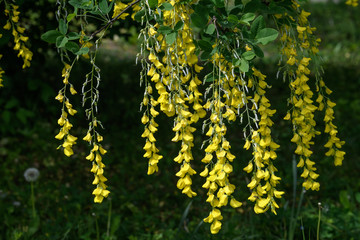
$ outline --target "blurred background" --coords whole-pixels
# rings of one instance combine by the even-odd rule
[[[34,54],[30,69],[21,70],[22,62],[13,51],[9,33],[1,28],[0,51],[3,56],[0,63],[5,71],[4,87],[0,89],[0,223],[0,239],[127,239],[131,240],[190,239],[315,239],[319,230],[321,239],[360,239],[360,93],[360,8],[354,8],[341,3],[319,1],[307,2],[303,8],[312,13],[310,19],[322,41],[320,54],[324,62],[324,79],[333,91],[332,100],[336,102],[335,115],[340,137],[347,142],[343,147],[347,154],[342,167],[334,167],[331,159],[324,156],[325,151],[322,146],[326,141],[325,136],[317,137],[313,159],[317,163],[321,188],[319,192],[302,191],[300,174],[293,170],[293,152],[295,148],[290,141],[292,133],[290,123],[282,120],[287,111],[286,100],[289,93],[287,84],[276,78],[278,57],[275,49],[269,48],[267,56],[258,66],[266,74],[272,87],[268,92],[268,96],[277,112],[273,119],[276,123],[273,130],[276,141],[281,145],[276,162],[282,182],[280,186],[286,193],[282,199],[277,215],[266,213],[258,216],[252,211],[253,205],[245,199],[250,195],[246,185],[248,177],[243,170],[252,154],[242,151],[242,134],[240,130],[229,131],[234,153],[237,157],[231,179],[237,186],[235,196],[243,201],[243,207],[238,210],[223,208],[223,229],[215,236],[211,236],[208,224],[202,223],[202,219],[208,215],[211,207],[205,204],[206,193],[201,187],[204,180],[197,176],[193,178],[198,197],[189,199],[176,188],[178,165],[172,160],[177,154],[179,145],[170,141],[172,137],[172,121],[163,116],[159,118],[158,146],[164,157],[159,164],[159,172],[151,176],[147,175],[147,160],[142,157],[144,140],[140,137],[143,129],[140,119],[142,114],[139,110],[143,89],[139,84],[140,66],[135,64],[137,49],[137,27],[129,19],[116,24],[109,35],[110,39],[103,42],[98,61],[102,76],[98,117],[105,127],[102,131],[105,145],[108,151],[104,161],[107,166],[105,172],[111,194],[101,205],[93,203],[91,166],[85,158],[89,150],[87,145],[80,139],[74,150],[75,154],[69,158],[56,148],[61,143],[53,137],[59,132],[57,121],[61,113],[61,104],[54,99],[62,85],[61,72],[62,66],[54,46],[41,41],[39,36],[49,29],[56,28],[55,1],[19,1],[22,20],[27,28],[26,34],[31,38],[31,49]],[[71,121],[74,126],[73,134],[81,139],[86,133],[87,125],[81,103],[81,95],[76,95],[70,99],[78,113]],[[89,66],[85,60],[80,60],[71,75],[70,79],[79,93]],[[199,130],[195,140],[194,155],[195,160],[201,159],[204,154],[199,149],[204,139]],[[39,170],[40,177],[31,184],[24,177],[25,170],[32,167]],[[203,167],[200,161],[193,161],[195,170],[200,173]],[[32,207],[32,195],[35,201],[35,216]],[[318,128],[323,129],[321,113]],[[1,14],[0,23],[5,24],[5,17]],[[318,220],[322,223],[318,231]]]

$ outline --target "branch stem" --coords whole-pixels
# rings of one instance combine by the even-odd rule
[[[91,34],[90,39],[91,39],[97,34],[102,31],[106,28],[113,24],[119,17],[134,5],[140,2],[140,0],[137,0],[135,1],[130,4],[122,11],[116,16],[113,18],[103,26],[102,27]]]

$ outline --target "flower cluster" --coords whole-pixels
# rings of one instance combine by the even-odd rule
[[[247,139],[244,148],[249,149],[251,144],[253,151],[253,158],[243,170],[249,173],[252,172],[253,174],[252,178],[248,186],[252,192],[251,196],[247,199],[251,201],[255,202],[254,211],[259,214],[265,212],[270,208],[273,213],[276,214],[276,208],[280,208],[279,207],[274,198],[281,198],[281,195],[285,192],[276,190],[276,186],[279,182],[282,179],[274,174],[277,170],[273,163],[273,162],[277,157],[276,150],[280,147],[272,139],[270,127],[274,124],[271,118],[276,111],[271,109],[269,101],[265,96],[267,84],[265,80],[266,76],[256,69],[252,67],[253,75],[249,81],[251,87],[253,85],[255,93],[252,100],[253,104],[253,109],[256,109],[260,116],[260,119],[257,124],[259,128],[255,129],[251,129],[251,139]]]
[[[330,156],[334,158],[334,166],[341,166],[344,159],[345,152],[340,150],[345,143],[345,142],[340,140],[337,136],[338,131],[336,126],[333,122],[334,118],[334,112],[333,108],[337,105],[329,99],[328,95],[330,95],[332,91],[327,87],[322,79],[318,83],[319,94],[316,101],[319,105],[320,110],[325,109],[325,117],[324,115],[325,128],[324,132],[329,135],[327,143],[324,146],[329,149],[326,153],[326,156]]]
[[[208,190],[206,201],[212,206],[212,210],[209,215],[204,221],[212,224],[210,228],[212,234],[216,234],[221,228],[221,223],[222,217],[220,208],[227,205],[230,199],[230,205],[235,208],[239,207],[243,204],[236,200],[232,195],[235,189],[235,185],[231,184],[229,180],[229,176],[233,171],[233,166],[230,164],[234,161],[235,157],[230,151],[230,143],[225,137],[227,130],[225,120],[231,121],[235,121],[236,117],[234,109],[238,107],[236,103],[236,98],[237,92],[232,90],[235,85],[235,76],[231,75],[232,68],[232,64],[225,60],[221,54],[215,52],[213,59],[213,66],[215,66],[213,78],[213,82],[208,90],[212,90],[213,94],[204,106],[207,109],[211,112],[209,119],[208,130],[206,134],[209,138],[205,151],[206,155],[202,160],[206,165],[205,170],[199,174],[203,177],[206,177],[206,181],[202,187]],[[231,94],[235,92],[234,96]]]
[[[103,157],[107,152],[102,145],[103,137],[98,131],[98,127],[104,128],[101,123],[96,116],[98,109],[97,107],[100,96],[98,88],[99,87],[101,78],[100,69],[96,64],[97,48],[101,39],[101,37],[95,41],[95,53],[88,56],[89,59],[92,66],[91,71],[86,74],[86,79],[83,84],[82,91],[82,102],[83,106],[86,106],[85,112],[87,120],[89,121],[89,126],[86,134],[83,140],[87,142],[92,148],[89,154],[86,159],[92,162],[92,167],[90,171],[94,174],[94,179],[92,183],[96,187],[91,194],[95,195],[94,200],[95,203],[101,203],[104,198],[108,197],[110,192],[107,188],[108,186],[104,183],[108,180],[104,175],[104,171],[105,165],[103,162]],[[83,42],[83,47],[86,43],[88,47],[91,43],[87,42]]]
[[[110,192],[107,188],[107,186],[105,183],[108,179],[103,176],[105,165],[102,161],[102,155],[105,155],[107,151],[103,147],[103,146],[99,143],[103,141],[103,138],[95,129],[98,123],[96,119],[95,122],[90,123],[90,127],[86,135],[83,139],[93,146],[89,155],[85,158],[92,162],[92,167],[90,171],[94,174],[94,179],[92,184],[97,186],[96,187],[91,194],[95,195],[94,202],[96,203],[100,203],[108,196]]]
[[[307,180],[302,184],[306,189],[319,190],[320,184],[314,180],[319,176],[315,172],[316,168],[314,167],[315,163],[309,159],[313,153],[310,149],[310,145],[314,145],[313,139],[319,132],[315,130],[316,123],[314,119],[314,113],[317,109],[312,100],[313,94],[307,82],[310,79],[306,76],[311,72],[307,67],[311,59],[304,57],[301,60],[296,71],[296,79],[290,82],[290,86],[292,93],[292,97],[290,101],[293,106],[291,113],[291,118],[293,125],[294,137],[290,140],[298,145],[294,152],[300,156],[300,160],[297,166],[305,169],[301,175],[301,176]],[[284,119],[289,120],[290,118],[290,113]]]
[[[359,0],[346,0],[346,4],[354,7],[357,7],[358,5]]]
[[[143,156],[149,159],[148,166],[148,175],[152,174],[159,170],[157,165],[160,159],[164,156],[157,154],[159,151],[155,144],[156,140],[154,135],[157,130],[158,125],[155,121],[155,117],[160,113],[153,108],[158,104],[151,95],[153,91],[151,85],[147,84],[145,95],[143,101],[143,106],[147,107],[141,120],[141,121],[145,126],[144,132],[141,136],[146,139],[145,147],[144,145],[143,149],[147,152]]]
[[[66,95],[68,88],[72,95],[76,94],[77,92],[69,81],[69,78],[72,67],[68,64],[65,63],[65,65],[62,71],[62,74],[64,86],[60,91],[59,89],[58,95],[54,98],[62,104],[62,112],[60,117],[57,124],[61,126],[59,133],[54,137],[59,140],[65,139],[64,140],[63,144],[58,147],[63,148],[64,154],[69,157],[74,154],[72,148],[74,144],[76,144],[77,137],[74,136],[69,133],[71,128],[73,127],[68,118],[68,114],[74,116],[77,112],[72,106],[69,99]]]
[[[316,101],[319,105],[317,110],[321,111],[325,109],[325,115],[324,120],[325,124],[325,128],[324,132],[330,135],[327,143],[324,146],[330,150],[325,155],[334,157],[334,162],[335,166],[341,166],[344,158],[345,152],[340,150],[342,146],[346,143],[340,140],[337,136],[337,128],[332,121],[334,118],[333,114],[334,114],[333,108],[336,104],[330,100],[329,95],[333,92],[326,86],[324,81],[320,75],[319,70],[317,70],[316,75],[317,79],[316,84],[316,90],[318,93],[318,97]],[[311,40],[310,42],[311,46],[311,52],[316,55],[318,51],[318,46],[321,41],[319,38],[315,38],[314,36],[310,36],[315,29],[310,27],[310,24],[307,17],[311,14],[302,10],[300,11],[300,6],[296,4],[296,7],[300,13],[298,21],[299,25],[303,26],[307,28],[307,34]],[[355,0],[351,2],[353,6],[357,6],[358,2],[359,1]],[[300,39],[300,33],[299,36]]]
[[[315,68],[316,82],[316,90],[318,94],[316,101],[320,106],[316,106],[313,100],[313,92],[308,84],[310,72],[309,66],[310,62],[313,58],[317,58],[318,46],[321,40],[314,37],[313,33],[316,29],[310,26],[308,19],[309,13],[303,10],[297,2],[293,1],[293,8],[297,14],[295,18],[291,16],[277,16],[280,17],[286,17],[297,26],[293,31],[292,26],[285,24],[281,26],[282,35],[280,39],[282,43],[281,53],[285,56],[286,64],[286,72],[290,82],[291,96],[288,102],[293,106],[283,119],[292,121],[294,135],[291,141],[297,145],[295,153],[300,156],[297,166],[304,169],[300,177],[306,178],[303,185],[306,189],[319,190],[320,185],[316,180],[319,176],[316,172],[315,162],[310,160],[312,153],[311,147],[314,143],[313,138],[321,133],[315,129],[316,123],[314,119],[315,111],[321,111],[325,109],[325,115],[324,119],[326,128],[324,132],[329,134],[329,140],[325,145],[329,150],[326,155],[335,157],[335,165],[341,165],[345,152],[339,150],[344,143],[336,136],[337,132],[336,127],[332,121],[334,118],[332,108],[336,105],[327,97],[332,92],[326,86],[323,80],[320,76],[320,71]]]
[[[4,12],[8,19],[7,23],[2,27],[6,30],[12,30],[12,34],[14,38],[15,47],[14,45],[13,49],[17,51],[18,51],[18,57],[22,58],[24,62],[22,68],[25,68],[30,66],[30,62],[32,59],[33,54],[25,45],[29,38],[24,35],[23,34],[25,30],[25,28],[20,26],[19,21],[19,17],[20,13],[18,10],[19,6],[12,4],[6,4],[6,7]]]
[[[176,175],[180,178],[178,181],[177,186],[183,193],[190,197],[196,196],[196,194],[191,188],[192,183],[191,176],[197,172],[190,166],[190,161],[193,160],[192,151],[194,138],[193,133],[196,129],[190,124],[197,122],[199,118],[203,117],[207,114],[200,103],[202,94],[198,91],[197,86],[202,82],[197,78],[197,74],[202,68],[197,65],[198,60],[195,54],[195,48],[190,27],[190,15],[192,11],[189,5],[180,3],[180,1],[171,1],[173,8],[163,12],[164,16],[164,25],[174,28],[178,24],[184,25],[178,32],[173,43],[162,34],[158,34],[157,39],[159,41],[160,49],[155,49],[159,52],[163,52],[165,55],[161,60],[163,67],[160,65],[159,69],[164,86],[170,89],[168,96],[162,97],[159,91],[160,97],[158,101],[171,109],[174,106],[175,117],[173,130],[175,135],[172,141],[177,142],[181,141],[181,148],[177,156],[173,160],[181,165],[180,169]],[[166,112],[170,110],[166,108],[160,110]],[[189,110],[192,103],[194,111]]]
[[[181,165],[180,169],[176,175],[180,178],[178,181],[177,186],[183,193],[190,197],[197,195],[191,188],[191,175],[196,174],[195,170],[191,167],[190,162],[193,158],[192,154],[193,140],[193,133],[196,129],[191,126],[191,124],[198,121],[198,119],[205,116],[206,112],[201,105],[201,94],[196,87],[202,83],[197,77],[197,73],[203,68],[197,65],[198,60],[195,54],[195,46],[192,39],[192,33],[190,27],[190,19],[191,9],[186,4],[182,4],[176,1],[171,1],[172,9],[163,11],[164,25],[173,28],[178,24],[183,24],[182,28],[178,30],[177,35],[171,43],[164,34],[158,33],[157,29],[158,25],[152,25],[147,21],[142,34],[144,38],[143,48],[150,51],[148,58],[149,62],[143,63],[148,71],[141,76],[148,76],[151,81],[145,80],[145,90],[144,99],[142,105],[145,106],[151,105],[146,110],[142,119],[143,124],[147,124],[143,135],[147,140],[144,148],[147,152],[144,156],[149,158],[149,166],[148,175],[158,170],[157,163],[163,156],[157,154],[158,150],[155,146],[153,134],[156,130],[154,118],[158,113],[155,109],[155,106],[160,105],[160,110],[168,116],[175,116],[173,129],[175,135],[172,141],[177,142],[181,142],[181,148],[177,156],[173,160]],[[152,85],[155,86],[158,96],[157,101],[152,95]],[[145,3],[142,7],[147,11],[152,12]],[[153,118],[149,121],[149,115]],[[194,111],[191,111],[191,104]]]

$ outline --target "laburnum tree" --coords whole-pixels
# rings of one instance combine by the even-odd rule
[[[322,75],[321,61],[318,55],[320,40],[315,33],[316,29],[308,20],[310,13],[302,9],[301,0],[139,0],[132,1],[106,0],[57,0],[56,5],[56,17],[58,24],[57,29],[50,29],[41,36],[44,41],[55,44],[63,64],[62,78],[63,86],[55,97],[61,105],[60,116],[58,120],[59,131],[55,138],[61,141],[60,147],[66,156],[71,156],[78,137],[73,136],[71,120],[77,112],[71,103],[71,95],[78,94],[70,80],[71,70],[80,58],[87,59],[92,67],[84,77],[81,93],[83,106],[89,123],[86,135],[81,138],[89,144],[91,150],[86,158],[92,166],[91,171],[94,175],[94,201],[100,203],[109,195],[104,174],[105,165],[102,159],[107,152],[102,145],[101,124],[96,115],[99,97],[100,69],[97,65],[97,54],[102,42],[115,22],[134,21],[140,28],[138,38],[140,49],[136,61],[141,65],[140,82],[144,92],[141,105],[143,113],[141,121],[144,125],[144,158],[148,159],[148,175],[158,171],[158,164],[163,157],[156,140],[156,133],[158,129],[157,116],[162,113],[173,121],[173,142],[179,142],[181,146],[174,160],[179,166],[177,188],[191,198],[198,195],[192,185],[192,179],[197,173],[192,167],[194,160],[203,162],[203,170],[199,175],[204,178],[203,188],[207,190],[207,198],[211,211],[204,221],[211,224],[211,233],[216,234],[221,228],[223,216],[220,210],[228,205],[234,208],[241,207],[243,199],[237,199],[233,196],[236,186],[230,182],[229,177],[233,172],[233,161],[247,161],[247,165],[243,170],[251,177],[247,185],[251,193],[248,198],[253,204],[255,213],[260,214],[269,210],[275,214],[280,197],[285,193],[279,189],[280,178],[276,174],[277,149],[281,148],[274,140],[271,129],[274,123],[271,118],[276,113],[266,95],[272,81],[255,64],[264,57],[263,46],[270,43],[278,46],[279,64],[278,76],[290,89],[287,115],[283,118],[292,124],[293,137],[289,140],[296,145],[295,153],[298,157],[297,167],[301,169],[304,188],[318,191],[320,187],[316,165],[312,158],[314,138],[321,133],[327,135],[326,156],[333,157],[335,166],[341,166],[345,153],[341,149],[344,142],[337,137],[338,130],[334,123],[334,103],[330,99],[331,91],[326,85]],[[14,43],[13,48],[24,61],[23,68],[31,66],[32,53],[26,45],[28,40],[20,23],[19,7],[11,0],[1,1],[5,8],[4,13],[8,20],[2,27],[12,33]],[[243,146],[235,146],[226,138],[229,124],[236,125],[243,138]],[[208,138],[202,143],[203,156],[193,156],[194,134],[203,134]],[[231,149],[240,147],[252,152],[252,159],[245,159],[232,154]],[[319,129],[314,117],[319,111],[323,116],[325,129]],[[346,0],[347,5],[358,6],[358,0]],[[90,21],[97,26],[96,30],[87,27]],[[0,68],[0,87],[5,72]],[[203,123],[200,130],[195,127],[197,122]],[[312,82],[310,75],[315,76]]]

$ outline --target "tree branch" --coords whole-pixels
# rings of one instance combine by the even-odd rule
[[[102,27],[91,34],[90,39],[92,39],[95,35],[99,33],[110,25],[111,25],[124,13],[130,8],[134,5],[138,3],[139,2],[141,1],[139,0],[137,0],[135,1],[129,5],[122,11],[116,16],[113,18],[103,26]]]

